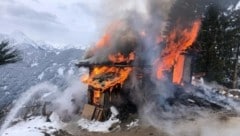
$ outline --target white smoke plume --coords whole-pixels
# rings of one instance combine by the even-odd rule
[[[8,127],[12,124],[16,117],[17,118],[25,118],[30,115],[37,115],[42,114],[43,110],[48,114],[53,112],[58,114],[60,118],[64,121],[70,121],[73,117],[77,115],[79,116],[81,110],[83,106],[87,101],[87,87],[85,84],[81,83],[79,77],[67,77],[69,82],[68,86],[65,90],[61,90],[60,87],[59,87],[48,82],[40,83],[31,87],[22,94],[21,95],[14,103],[12,108],[5,119],[1,127],[0,134]],[[45,109],[42,107],[46,106]]]
[[[57,98],[53,101],[51,106],[50,109],[58,114],[62,120],[70,121],[71,120],[73,116],[78,115],[79,117],[80,113],[81,109],[82,109],[84,104],[87,103],[87,85],[86,85],[82,83],[78,80],[74,80],[76,81],[71,82],[69,86],[64,91],[60,92],[55,96]]]
[[[1,135],[4,130],[11,125],[12,121],[16,118],[21,110],[31,101],[35,98],[36,98],[36,95],[50,93],[54,93],[58,91],[58,87],[54,85],[45,82],[31,87],[18,98],[19,99],[15,101],[14,105],[8,114],[3,123],[1,127],[0,134]]]
[[[194,116],[184,119],[168,120],[160,119],[152,114],[144,114],[143,119],[144,120],[145,118],[146,122],[145,120],[146,125],[150,125],[156,128],[159,132],[164,133],[169,136],[238,136],[240,132],[239,128],[240,126],[240,122],[239,124],[240,118],[238,117],[234,117],[225,113],[215,113],[208,111],[201,111],[201,116],[194,117]]]
[[[181,104],[173,106],[166,100],[172,97],[174,102],[176,88],[165,82],[159,82],[154,79],[147,77],[154,82],[149,84],[143,81],[146,86],[142,87],[136,78],[131,79],[131,89],[136,92],[132,92],[133,100],[138,106],[139,113],[142,118],[146,122],[158,129],[166,131],[169,134],[174,136],[185,135],[197,135],[202,136],[215,135],[219,134],[210,130],[216,130],[219,128],[223,128],[226,124],[226,129],[221,129],[221,134],[226,134],[231,128],[231,124],[235,124],[234,118],[231,118],[227,121],[222,121],[219,114],[213,114],[214,110],[206,108],[202,108],[199,106],[185,106]],[[128,0],[118,1],[106,0],[103,4],[102,14],[101,19],[103,24],[107,26],[110,23],[116,21],[122,21],[128,25],[134,33],[146,33],[147,38],[139,40],[137,37],[137,44],[141,43],[144,47],[144,53],[139,55],[148,62],[152,64],[161,51],[161,47],[156,47],[157,43],[155,38],[163,33],[166,28],[166,24],[169,18],[169,14],[175,0],[152,0],[132,1]],[[203,3],[195,17],[195,12],[196,11],[185,10],[183,12],[176,9],[173,18],[174,20],[171,25],[175,25],[179,18],[183,17],[182,22],[184,27],[187,20],[188,26],[190,20],[195,19],[200,16],[204,11],[201,9],[205,7]],[[196,96],[203,98],[204,96],[207,100],[214,99],[210,102],[216,102],[217,106],[222,99],[216,97],[204,90],[204,93]],[[105,47],[103,52],[99,51],[94,58],[94,61],[98,61],[99,58],[103,59],[107,58],[102,56],[114,51],[119,48],[106,49]],[[237,109],[238,105],[229,101],[226,103],[235,110]],[[234,128],[233,132],[228,134],[236,135],[238,131]],[[114,46],[118,46],[117,40],[110,43]],[[184,9],[186,5],[181,5],[179,9]],[[122,50],[124,51],[131,47],[127,46]],[[122,36],[120,32],[116,37]],[[208,128],[206,124],[213,125]],[[183,16],[189,14],[194,16]],[[205,4],[208,1],[204,1]],[[105,30],[101,31],[105,33]]]
[[[171,7],[175,0],[142,0],[141,2],[137,1],[128,1],[130,0],[116,1],[107,0],[102,3],[103,8],[99,11],[101,16],[96,16],[96,21],[98,21],[99,27],[99,31],[102,32],[99,36],[99,40],[105,33],[109,33],[109,29],[114,31],[110,31],[111,36],[109,45],[104,47],[104,49],[99,49],[95,53],[93,57],[91,53],[87,53],[86,58],[91,58],[89,62],[94,63],[107,61],[107,56],[112,53],[115,53],[120,50],[124,52],[133,48],[130,44],[135,43],[139,45],[142,44],[146,50],[144,54],[141,54],[143,57],[149,60],[149,62],[153,62],[157,55],[159,55],[160,50],[157,46],[156,40],[158,36],[162,35],[165,28],[168,17]],[[144,35],[146,34],[148,38],[144,39],[139,36]],[[121,25],[115,25],[119,23]]]

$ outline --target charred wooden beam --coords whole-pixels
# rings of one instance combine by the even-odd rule
[[[87,61],[80,61],[79,63],[75,64],[77,67],[98,67],[102,66],[115,67],[139,67],[146,68],[150,68],[153,66],[149,65],[140,65],[129,63],[112,63],[108,62],[102,63],[91,63]]]

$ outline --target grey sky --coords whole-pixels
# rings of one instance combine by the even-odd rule
[[[21,31],[31,38],[36,41],[43,41],[63,46],[72,45],[79,45],[88,46],[94,44],[103,33],[105,28],[109,24],[114,20],[119,19],[125,16],[128,12],[132,10],[137,11],[143,15],[147,17],[146,0],[141,0],[141,2],[137,2],[137,0],[123,0],[119,1],[107,0],[0,0],[0,33],[11,33],[15,31]]]
[[[101,0],[88,0],[90,1],[82,0],[1,0],[0,5],[0,27],[1,33],[10,33],[16,30],[21,31],[31,38],[37,41],[39,40],[57,44],[62,45],[74,44],[83,45],[88,45],[93,43],[101,33],[104,22],[101,22]]]

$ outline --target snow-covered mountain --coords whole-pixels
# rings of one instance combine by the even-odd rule
[[[9,42],[11,46],[17,46],[18,49],[23,49],[31,47],[37,48],[40,47],[40,46],[28,37],[23,33],[20,31],[15,31],[10,34],[0,34],[0,41],[7,41]]]
[[[12,46],[16,46],[21,49],[25,49],[27,47],[42,48],[40,49],[52,50],[56,49],[61,50],[70,49],[72,48],[85,50],[85,49],[89,47],[85,46],[82,46],[74,44],[62,45],[58,45],[50,42],[44,41],[35,41],[30,38],[22,32],[20,31],[13,31],[12,33],[8,34],[6,34],[0,33],[0,41],[8,41]],[[28,46],[25,45],[27,44]]]
[[[0,34],[0,41],[9,41],[10,45],[18,49],[21,53],[22,61],[12,64],[5,65],[0,67],[0,109],[7,104],[9,104],[23,92],[32,86],[45,81],[48,81],[59,86],[63,88],[66,87],[68,81],[67,77],[78,76],[79,72],[78,68],[74,65],[77,60],[82,56],[84,50],[74,48],[62,49],[57,49],[50,45],[48,45],[43,42],[36,42],[32,40],[24,34],[20,32],[15,32],[9,35],[4,34]]]

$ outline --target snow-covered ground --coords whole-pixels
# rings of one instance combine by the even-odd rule
[[[136,119],[130,123],[126,125],[128,130],[136,127],[139,126],[139,119]]]
[[[239,10],[240,8],[240,1],[239,1],[235,8],[235,10]]]
[[[50,123],[49,121],[48,123],[46,118],[42,116],[32,117],[28,119],[25,121],[21,121],[3,131],[2,136],[45,136],[45,132],[46,133],[51,135],[53,132],[57,131],[63,127],[64,127],[65,124],[64,123],[60,121],[59,117],[54,113],[50,116]]]
[[[240,89],[230,89],[216,83],[206,83],[203,78],[197,79],[196,80],[193,76],[192,81],[192,85],[194,85],[194,86],[202,88],[210,91],[217,92],[222,95],[227,95],[225,96],[232,97],[238,99],[240,96]]]
[[[108,120],[104,122],[94,121],[90,121],[86,119],[80,119],[78,122],[78,124],[82,129],[87,130],[90,132],[101,132],[105,133],[110,132],[110,129],[113,125],[114,124],[120,123],[120,120],[115,117],[119,114],[116,108],[112,107],[110,109],[112,113],[112,114],[109,120]]]
[[[63,130],[68,124],[61,121],[59,116],[55,113],[54,113],[49,117],[50,121],[47,121],[47,118],[42,116],[31,117],[25,120],[22,120],[2,131],[2,135],[0,136],[45,136],[45,134],[47,134],[51,135],[55,132],[59,131],[60,129]],[[113,130],[117,128],[120,128],[120,120],[115,117],[119,114],[115,107],[111,107],[111,110],[112,114],[109,120],[102,122],[96,121],[92,121],[85,119],[81,118],[81,119],[77,121],[78,127],[79,125],[81,129],[86,130],[90,132],[99,132],[106,133],[110,132],[110,129],[114,126]],[[130,129],[134,127],[138,126],[138,121],[140,120],[135,120],[126,126]]]

